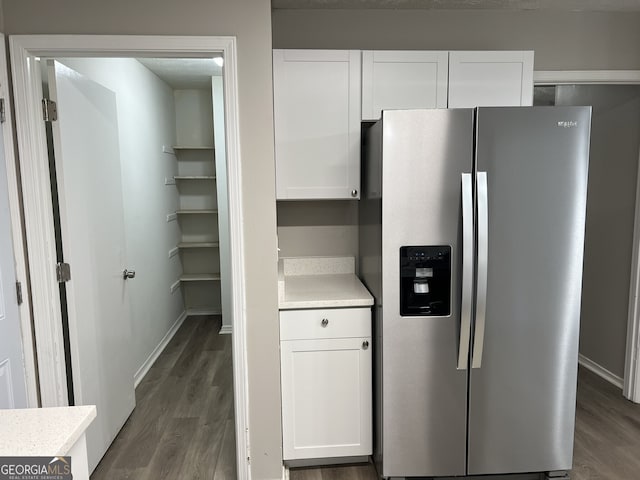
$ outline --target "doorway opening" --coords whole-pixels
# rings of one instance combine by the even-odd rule
[[[247,417],[243,261],[242,208],[240,194],[235,37],[49,37],[28,36],[11,38],[19,143],[24,177],[32,180],[25,192],[25,225],[34,257],[29,273],[36,286],[33,306],[43,406],[68,405],[67,370],[64,360],[61,301],[56,280],[48,274],[52,260],[56,260],[54,214],[49,177],[46,136],[41,117],[42,69],[47,71],[50,96],[57,101],[57,120],[51,124],[60,210],[60,234],[65,261],[71,265],[71,280],[66,284],[74,403],[118,406],[118,416],[98,406],[98,431],[95,451],[89,446],[89,463],[92,471],[132,408],[133,386],[153,383],[154,363],[171,362],[163,353],[173,354],[173,376],[184,380],[192,371],[207,372],[211,366],[227,364],[226,374],[215,374],[215,384],[195,380],[172,390],[188,397],[191,406],[195,386],[229,387],[227,394],[206,396],[203,401],[224,400],[235,417],[223,418],[222,432],[236,452],[237,478],[248,478],[246,455]],[[210,143],[180,142],[179,111],[190,102],[203,114],[202,92],[177,93],[198,88],[173,88],[163,77],[141,61],[225,59],[219,76],[208,74]],[[163,100],[158,89],[143,88],[132,94],[132,79],[116,81],[115,76],[135,70],[165,85]],[[227,203],[228,232],[225,237],[217,217],[222,208],[218,188],[221,176],[227,182],[222,197]],[[192,348],[199,340],[207,351],[227,353],[197,358]],[[192,117],[182,136],[208,130]],[[194,318],[193,342],[184,342],[183,328]],[[222,261],[222,243],[226,244],[230,254]],[[127,231],[145,234],[144,240],[127,235]],[[83,373],[83,365],[92,367],[97,375]],[[224,292],[220,285],[227,283],[226,319]],[[213,330],[215,340],[200,341]],[[192,283],[202,288],[197,293],[188,290]],[[217,116],[223,130],[214,133]],[[141,144],[154,145],[154,152],[145,149]],[[135,120],[120,113],[127,109]],[[187,150],[186,158],[180,158],[180,150]],[[218,169],[217,160],[221,160],[224,172]],[[216,90],[222,101],[216,106]],[[163,228],[157,224],[159,210]],[[116,432],[104,428],[106,421]],[[118,386],[110,390],[112,379]],[[225,279],[225,260],[229,273]]]
[[[69,58],[41,59],[44,97],[56,108],[45,125],[49,149],[58,263],[69,264],[76,282],[60,283],[69,404],[96,404],[101,414],[87,432],[89,465],[92,471],[137,404],[132,388],[139,386],[180,328],[190,331],[197,322],[198,340],[212,334],[231,334],[229,237],[222,85],[222,56],[206,59],[148,58]],[[162,390],[179,390],[192,401],[223,402],[216,410],[230,411],[233,383],[219,381],[232,378],[231,341],[214,342],[222,352],[211,350],[195,340],[173,360],[163,359],[161,372],[153,372],[156,383],[162,378]],[[152,444],[159,445],[167,421],[158,424]],[[203,407],[197,427],[212,427]],[[177,397],[161,413],[178,408],[183,400]],[[145,424],[159,421],[144,414]],[[133,414],[128,422],[135,424],[140,415]],[[153,468],[152,456],[148,457],[146,468]],[[122,279],[113,274],[122,266]],[[225,422],[214,426],[224,432]],[[118,461],[111,461],[111,468],[118,468]],[[188,388],[191,376],[196,385]],[[223,388],[228,394],[217,394]]]
[[[92,469],[132,411],[135,402],[131,389],[139,385],[185,320],[195,322],[194,316],[208,316],[200,332],[232,333],[228,299],[221,292],[229,293],[229,258],[221,258],[221,245],[229,252],[228,225],[220,221],[228,218],[223,110],[215,105],[223,102],[220,57],[206,59],[71,58],[41,61],[45,91],[56,104],[57,119],[46,123],[52,170],[52,188],[59,261],[63,261],[66,246],[82,282],[75,285],[70,300],[75,301],[69,329],[65,284],[60,285],[69,403],[96,404],[104,414],[88,432],[89,464]],[[99,245],[105,235],[99,227],[109,219],[109,244],[99,249],[84,249],[77,239]],[[105,286],[119,261],[125,268],[110,297]],[[198,383],[231,390],[233,385],[213,385],[213,379],[206,376],[207,365],[192,365],[201,370]],[[99,124],[92,107],[102,119],[108,116],[115,135],[105,138],[107,127],[92,133]],[[123,335],[117,339],[105,333],[114,327],[113,310],[118,302],[121,308],[117,330]],[[124,347],[119,362],[110,359],[112,349]],[[63,190],[65,205],[57,207],[57,190]],[[100,262],[110,248],[115,250],[107,263]],[[64,173],[57,187],[56,165]],[[209,390],[201,390],[198,394],[215,398]],[[203,357],[203,362],[213,362],[214,354]],[[103,298],[94,303],[85,301],[86,297]],[[82,125],[94,123],[83,133]],[[94,238],[86,229],[92,229],[98,237]],[[108,97],[115,101],[107,108]],[[101,150],[92,157],[91,150]],[[70,245],[63,244],[65,235]]]

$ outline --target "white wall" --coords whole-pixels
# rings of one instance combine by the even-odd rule
[[[341,201],[277,201],[278,235],[278,243],[281,257],[312,256],[358,256],[358,202],[349,200]]]
[[[184,310],[181,289],[170,294],[170,287],[178,278],[182,271],[178,254],[169,260],[168,253],[178,243],[179,233],[177,221],[166,222],[166,214],[176,210],[178,198],[175,186],[165,184],[165,177],[171,178],[177,170],[176,157],[162,152],[163,145],[172,146],[176,141],[173,90],[135,59],[88,59],[62,59],[63,63],[115,92],[117,102],[124,204],[127,268],[136,270],[136,279],[129,284],[133,326],[134,363],[132,371],[138,371]]]
[[[212,96],[211,90],[174,90],[176,117],[176,141],[178,146],[200,146],[213,147],[213,141]]]
[[[605,13],[598,12],[536,11],[456,10],[368,9],[352,10],[328,9],[324,10],[281,10],[272,12],[273,48],[381,49],[464,50],[535,50],[535,69],[542,70],[640,69],[640,13],[628,12]]]

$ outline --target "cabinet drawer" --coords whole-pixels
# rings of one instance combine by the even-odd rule
[[[362,337],[371,337],[371,308],[342,308],[340,309],[327,309],[289,310],[280,312],[280,340],[286,340]]]

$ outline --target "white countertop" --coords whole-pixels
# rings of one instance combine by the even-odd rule
[[[66,455],[91,423],[96,416],[96,407],[92,405],[71,407],[0,410],[0,456],[62,456]]]
[[[302,258],[284,258],[280,260],[279,269],[279,306],[280,310],[293,309],[354,307],[373,306],[373,298],[355,274],[355,263],[353,257],[304,257]]]

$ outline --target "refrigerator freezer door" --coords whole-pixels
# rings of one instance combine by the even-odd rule
[[[539,107],[535,108],[482,108],[478,110],[477,133],[477,170],[487,172],[488,210],[488,261],[485,326],[481,368],[470,370],[468,474],[497,474],[571,469],[576,396],[578,340],[591,111],[589,107]]]
[[[473,150],[473,110],[417,110],[412,111],[387,111],[383,112],[382,256],[382,288],[384,295],[382,306],[382,370],[381,374],[383,419],[382,432],[382,475],[386,477],[464,475],[466,452],[467,370],[457,370],[460,335],[462,206],[461,173],[471,173]],[[418,254],[433,258],[427,246],[450,247],[451,275],[450,314],[440,316],[402,316],[400,312],[400,257],[401,247],[418,247],[410,250],[414,259]],[[417,267],[414,272],[419,281],[432,281],[427,273],[423,279]]]

